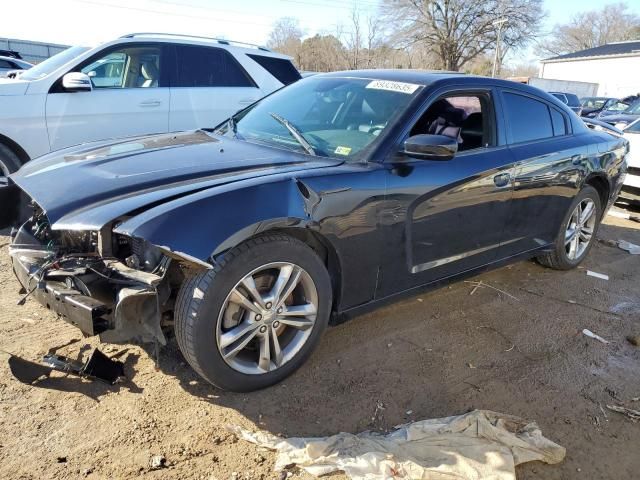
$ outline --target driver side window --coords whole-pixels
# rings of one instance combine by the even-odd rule
[[[458,150],[462,151],[490,147],[495,145],[493,124],[491,112],[491,100],[489,94],[464,94],[448,95],[441,97],[432,103],[412,128],[410,136],[424,134],[447,136],[458,140]]]
[[[154,88],[159,86],[161,62],[161,47],[147,46],[139,46],[125,48],[113,51],[83,67],[80,71],[88,75],[95,89],[114,88]]]

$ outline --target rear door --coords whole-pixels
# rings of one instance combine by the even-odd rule
[[[61,77],[54,85],[46,99],[46,118],[51,151],[85,142],[146,134],[168,132],[169,94],[165,49],[162,44],[128,44],[109,48],[82,63],[73,70],[87,74],[92,82],[93,90],[88,92],[68,92],[63,89]]]
[[[253,103],[263,96],[255,82],[247,72],[227,50],[221,48],[195,45],[175,45],[173,49],[174,53],[174,66],[171,84],[171,101],[169,121],[169,131],[188,130],[215,126],[239,110]]]
[[[540,98],[520,91],[502,89],[501,96],[506,122],[509,147],[515,161],[514,186],[513,200],[505,234],[505,242],[502,249],[505,256],[518,254],[552,243],[556,237],[561,222],[576,192],[576,186],[580,182],[582,166],[586,164],[584,138],[572,135],[570,121],[565,112]]]

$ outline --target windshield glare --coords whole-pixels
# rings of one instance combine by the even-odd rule
[[[367,79],[328,77],[311,77],[295,83],[262,100],[253,107],[234,117],[237,137],[247,141],[271,145],[303,152],[310,152],[303,144],[308,143],[317,155],[338,158],[355,157],[375,141],[396,116],[405,109],[421,87],[415,84]],[[218,132],[233,136],[231,121]],[[283,123],[289,123],[289,128]]]
[[[57,69],[88,50],[88,47],[75,46],[67,49],[51,57],[39,64],[31,68],[20,76],[20,80],[35,80],[40,79],[50,74]]]

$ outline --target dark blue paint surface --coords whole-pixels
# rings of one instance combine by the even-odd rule
[[[393,126],[389,126],[365,160],[353,164],[217,136],[200,131],[156,136],[70,148],[29,163],[11,179],[44,208],[54,229],[98,229],[124,218],[116,232],[143,238],[169,252],[212,263],[229,248],[259,232],[276,229],[303,229],[311,232],[329,248],[338,265],[339,284],[337,311],[344,311],[505,260],[539,253],[554,241],[571,200],[587,181],[599,176],[605,188],[603,199],[609,206],[619,191],[627,146],[623,139],[589,129],[562,102],[535,88],[504,81],[456,74],[394,71],[349,72],[349,76],[411,82],[426,86]],[[495,101],[495,146],[461,152],[449,161],[418,160],[399,153],[413,123],[429,104],[445,93],[465,91],[487,91]],[[569,135],[510,145],[509,124],[501,108],[501,91],[515,91],[549,104],[566,114]]]

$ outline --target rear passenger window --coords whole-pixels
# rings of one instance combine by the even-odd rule
[[[243,68],[230,53],[223,49],[217,48],[181,45],[176,47],[177,78],[173,85],[179,87],[255,87],[255,84]]]
[[[562,136],[567,134],[566,128],[566,124],[564,115],[557,110],[551,107],[551,113],[553,128],[554,136]]]
[[[255,61],[272,75],[279,81],[285,85],[288,85],[302,78],[301,75],[289,60],[265,56],[263,55],[247,54],[251,59]]]
[[[554,135],[549,109],[545,103],[521,95],[505,92],[503,96],[505,106],[507,125],[511,135],[511,143],[517,143],[531,141],[553,137]]]

